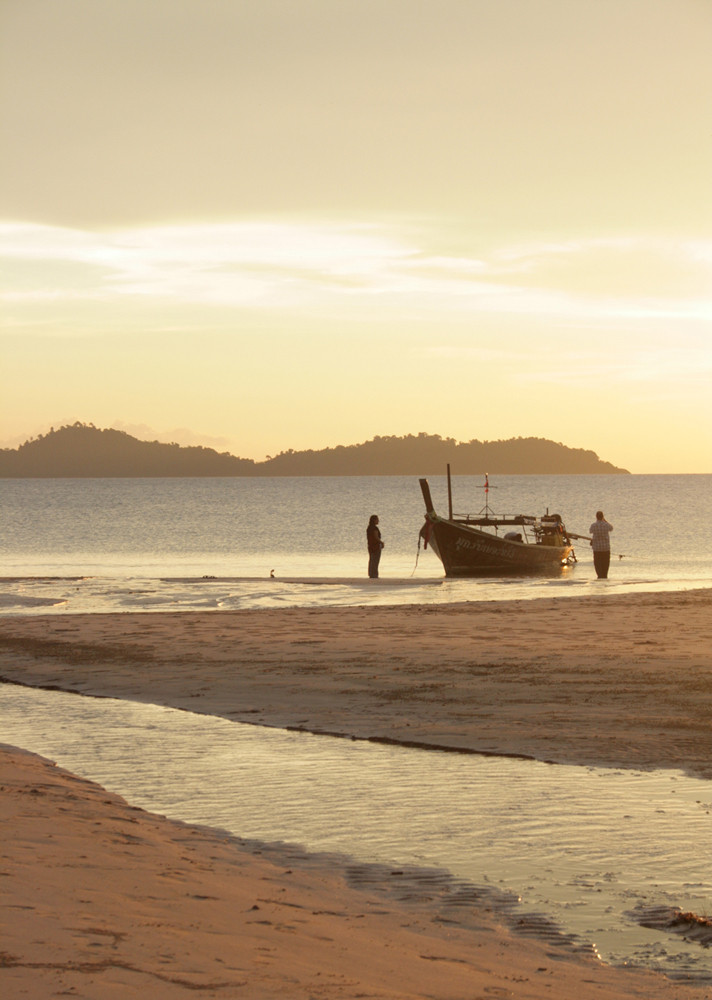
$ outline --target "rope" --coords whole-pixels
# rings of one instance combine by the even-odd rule
[[[411,579],[415,574],[416,570],[418,566],[420,551],[420,547],[421,537],[419,533],[418,539],[418,543],[415,564],[412,572],[411,573]]]

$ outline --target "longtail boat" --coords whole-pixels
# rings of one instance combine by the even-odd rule
[[[449,517],[441,517],[435,511],[427,479],[419,479],[426,509],[425,522],[419,533],[425,548],[429,546],[442,561],[447,577],[457,577],[549,574],[558,572],[576,562],[573,539],[585,538],[589,542],[589,537],[568,532],[559,514],[527,515],[495,515],[489,507],[489,477],[485,475],[485,506],[478,516],[453,516],[450,466],[447,470],[449,509]]]

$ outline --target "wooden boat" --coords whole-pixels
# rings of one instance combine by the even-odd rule
[[[576,561],[572,539],[587,537],[568,533],[559,514],[530,515],[498,516],[491,511],[488,503],[489,481],[485,475],[485,506],[478,516],[453,516],[450,470],[448,465],[448,483],[449,515],[446,519],[435,512],[427,479],[419,479],[426,509],[425,522],[420,532],[425,548],[429,546],[441,560],[447,577],[460,577],[545,574],[558,573]]]

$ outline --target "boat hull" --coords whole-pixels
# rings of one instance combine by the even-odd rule
[[[449,521],[430,513],[426,517],[424,532],[426,542],[442,561],[447,577],[559,574],[573,557],[573,546],[567,543],[553,544],[510,541],[474,527]]]

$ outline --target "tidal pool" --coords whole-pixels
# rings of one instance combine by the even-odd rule
[[[221,829],[243,839],[300,845],[307,852],[343,855],[365,865],[413,866],[424,871],[440,870],[456,884],[488,888],[496,898],[511,900],[510,915],[544,915],[583,946],[592,946],[605,962],[655,968],[669,975],[712,981],[712,947],[687,935],[641,926],[640,919],[676,908],[710,916],[712,905],[712,784],[676,771],[649,772],[554,765],[514,759],[422,750],[257,727],[157,706],[0,684],[1,740],[39,754],[123,796],[130,803],[174,819]]]

